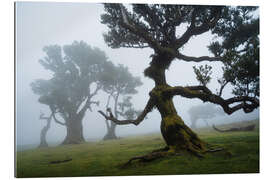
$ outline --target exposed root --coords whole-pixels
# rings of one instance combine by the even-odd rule
[[[160,149],[154,150],[150,153],[142,156],[136,156],[130,159],[124,164],[120,167],[125,168],[130,165],[131,165],[132,162],[137,160],[140,162],[149,162],[158,159],[170,156],[180,156],[184,154],[183,151],[176,150],[168,147],[168,146],[165,147]],[[201,151],[190,150],[192,149],[190,149],[186,151],[199,158],[204,158],[204,154],[207,153],[211,153],[216,152],[223,151],[226,149],[219,147],[217,148],[207,148],[206,150],[199,152]]]
[[[131,164],[132,161],[136,160],[140,160],[142,162],[148,162],[152,161],[156,159],[162,158],[162,157],[166,156],[166,152],[153,152],[155,153],[151,153],[146,155],[141,156],[137,156],[132,158],[126,163],[121,167],[125,167]]]
[[[122,168],[124,168],[128,166],[129,165],[131,165],[132,161],[139,160],[141,162],[148,162],[158,159],[162,158],[169,155],[182,155],[179,153],[174,153],[170,152],[170,148],[167,146],[165,147],[160,149],[154,150],[150,153],[142,156],[137,156],[130,159],[129,161],[122,165]]]

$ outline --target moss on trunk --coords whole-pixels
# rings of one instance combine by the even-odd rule
[[[150,92],[151,96],[155,97],[158,111],[160,112],[162,118],[161,125],[161,132],[164,139],[166,143],[169,148],[169,151],[174,152],[185,150],[198,154],[203,152],[206,150],[205,145],[205,143],[187,126],[179,115],[178,115],[173,103],[172,98],[172,97],[167,96],[163,93],[166,88],[170,88],[171,87],[167,85],[163,85],[161,86],[157,86]]]
[[[206,150],[205,143],[186,125],[182,119],[177,113],[172,99],[173,97],[165,93],[167,89],[171,88],[166,81],[165,71],[169,66],[172,60],[172,58],[165,55],[161,55],[159,56],[155,56],[149,66],[145,71],[145,75],[154,80],[155,82],[155,88],[149,93],[151,97],[155,99],[156,106],[161,115],[162,120],[161,123],[161,132],[164,139],[166,143],[169,148],[168,152],[188,151],[196,154],[200,154]]]

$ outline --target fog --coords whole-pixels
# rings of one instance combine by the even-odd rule
[[[43,120],[39,120],[40,110],[49,116],[49,108],[39,103],[38,98],[31,90],[30,83],[39,78],[48,79],[50,75],[37,61],[46,55],[42,50],[44,46],[56,44],[61,45],[71,44],[75,40],[80,41],[81,39],[93,47],[97,47],[105,52],[109,60],[116,64],[123,64],[128,67],[130,72],[135,76],[140,76],[143,85],[137,88],[138,93],[133,96],[132,101],[136,109],[143,109],[148,99],[148,93],[154,86],[154,82],[143,76],[143,72],[150,62],[150,55],[154,52],[150,49],[132,49],[126,48],[112,49],[105,44],[102,34],[107,31],[107,27],[100,23],[100,16],[103,12],[103,4],[79,3],[65,3],[17,2],[16,5],[16,140],[17,145],[38,144],[42,127],[47,123]],[[97,140],[102,139],[106,132],[105,119],[96,111],[105,109],[105,94],[101,92],[93,99],[102,101],[99,107],[94,107],[92,112],[88,111],[83,121],[84,133],[85,140]],[[172,64],[167,72],[167,81],[171,86],[180,85],[198,85],[192,66],[206,63],[188,63],[175,60]],[[122,137],[129,135],[144,134],[160,131],[160,123],[161,119],[158,112],[154,109],[141,124],[137,126],[131,125],[117,126],[116,131],[117,136]],[[211,33],[205,33],[194,38],[183,48],[183,53],[187,55],[198,56],[207,55],[211,56],[207,50],[207,46],[212,39]],[[259,117],[259,110],[255,110],[253,113],[246,114],[241,111],[237,112],[232,115],[228,115],[212,118],[208,123],[213,124],[231,123],[231,122],[254,119]],[[190,125],[189,116],[187,112],[193,105],[204,104],[199,100],[193,100],[175,96],[174,101],[178,113],[188,125]],[[59,143],[64,139],[66,132],[65,127],[56,124],[52,121],[51,127],[47,135],[47,141],[53,143]],[[213,78],[208,87],[213,91],[218,88],[217,78],[221,78],[221,63],[209,63],[213,68]],[[224,91],[224,97],[231,97],[231,88],[229,85]],[[204,122],[199,122],[198,126],[205,126]]]

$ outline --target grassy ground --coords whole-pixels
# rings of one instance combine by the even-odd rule
[[[94,176],[104,176],[111,175],[115,176],[126,175],[132,175],[189,174],[235,173],[259,173],[259,132],[257,127],[255,131],[248,132],[219,133],[207,128],[196,131],[200,137],[208,143],[224,147],[226,151],[205,154],[205,158],[200,159],[196,157],[187,154],[180,156],[173,156],[157,160],[147,163],[134,163],[127,168],[121,168],[120,165],[126,162],[132,157],[146,154],[155,149],[161,148],[165,146],[164,142],[161,135],[157,134],[125,138],[118,140],[107,141],[87,143],[78,145],[69,145],[40,149],[35,149],[17,152],[17,177],[39,177]],[[50,164],[51,161],[63,160],[72,158],[72,161],[56,164]]]

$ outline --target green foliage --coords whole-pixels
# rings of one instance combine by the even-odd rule
[[[191,37],[199,35],[209,31],[216,36],[217,41],[213,42],[209,45],[209,49],[214,55],[223,57],[224,69],[224,75],[219,81],[222,90],[226,84],[231,83],[234,87],[233,94],[240,96],[259,96],[259,19],[256,15],[256,11],[259,7],[245,6],[218,6],[174,5],[144,4],[132,4],[129,10],[121,4],[104,4],[105,13],[101,17],[102,23],[107,25],[109,29],[108,33],[104,34],[105,42],[112,48],[126,47],[133,48],[138,48],[151,47],[156,53],[151,57],[166,57],[159,59],[157,64],[167,63],[166,69],[170,65],[172,60],[171,56],[187,43]],[[210,80],[210,74],[204,73],[199,70],[194,68],[197,78],[202,85],[206,85]],[[176,30],[184,25],[187,27],[186,31],[179,37]],[[154,77],[158,76],[152,72],[159,72],[157,71],[148,71],[152,68],[147,68],[145,74],[149,77]],[[209,69],[205,68],[209,73]]]
[[[224,66],[222,71],[224,72],[223,77],[218,81],[221,85],[227,82],[231,83],[234,87],[233,94],[240,96],[259,96],[259,18],[254,16],[253,11],[257,9],[256,7],[239,7],[235,8],[231,8],[228,12],[229,17],[218,22],[217,26],[213,29],[213,33],[218,35],[222,40],[210,43],[209,50],[216,56],[222,56],[224,60],[223,61]]]
[[[195,66],[193,66],[193,69],[196,75],[196,79],[200,82],[201,85],[205,86],[210,82],[211,78],[212,70],[211,72],[212,68],[212,67],[206,64],[207,65],[202,66],[204,65],[199,66],[199,68],[198,68]]]
[[[203,24],[207,21],[213,18],[219,11],[222,8],[226,9],[226,7],[216,6],[206,6],[172,5],[150,4],[132,4],[132,11],[129,12],[125,7],[120,4],[104,4],[104,8],[105,12],[101,17],[102,23],[107,25],[110,30],[104,36],[105,41],[110,47],[115,48],[123,47],[138,48],[151,47],[143,36],[146,35],[161,46],[166,46],[171,47],[175,42],[176,38],[176,27],[194,21],[194,25],[199,26]],[[132,32],[127,28],[123,28],[123,19],[127,25],[139,27],[137,28],[141,31],[137,33]],[[191,14],[197,17],[192,20]],[[123,10],[125,13],[124,15]]]
[[[46,80],[44,79],[39,79],[30,84],[34,93],[40,96],[39,101],[40,103],[48,105],[50,108],[56,112],[60,112],[60,113],[65,120],[71,114],[76,113],[81,104],[90,96],[90,85],[96,83],[97,88],[99,86],[98,82],[103,69],[102,70],[103,65],[107,62],[107,59],[104,52],[96,48],[92,48],[83,41],[79,42],[75,41],[70,45],[66,45],[62,48],[57,45],[47,46],[43,49],[47,56],[40,60],[39,61],[41,65],[52,73],[52,77]]]
[[[253,132],[243,132],[221,133],[215,132],[210,129],[204,129],[198,132],[202,139],[209,143],[218,147],[224,147],[225,151],[205,154],[205,158],[200,159],[189,154],[183,154],[179,156],[168,157],[143,164],[139,163],[133,163],[129,168],[120,168],[120,165],[126,162],[131,157],[144,155],[155,149],[161,148],[165,146],[161,136],[157,134],[151,135],[129,137],[117,140],[97,142],[91,142],[78,145],[67,145],[42,149],[36,149],[17,152],[17,177],[45,177],[88,176],[104,176],[108,175],[112,176],[127,175],[156,175],[195,174],[237,173],[259,173],[259,133],[257,130]],[[64,160],[72,157],[72,161],[58,164],[49,164],[50,161],[60,160]]]

